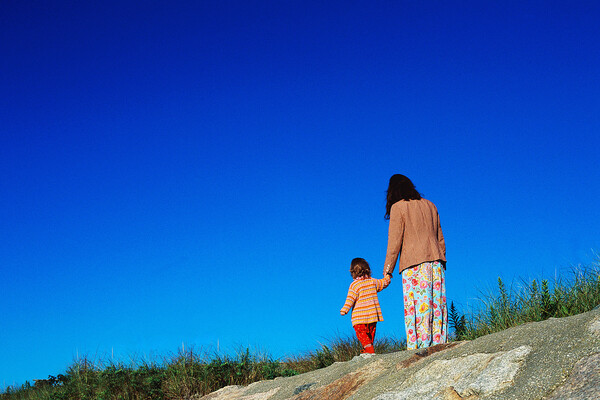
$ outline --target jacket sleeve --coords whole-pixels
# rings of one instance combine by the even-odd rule
[[[344,305],[340,312],[341,315],[346,315],[349,311],[354,305],[357,298],[357,293],[351,288],[349,288],[348,294]]]
[[[385,264],[384,265],[384,275],[388,273],[393,273],[401,250],[404,231],[404,222],[400,213],[392,207],[390,214],[388,237],[388,241]]]
[[[446,257],[446,249],[444,237],[443,235],[439,217],[439,214],[437,214],[437,225],[438,241],[439,245],[442,250],[444,257]]]
[[[378,292],[384,289],[390,284],[391,280],[390,276],[388,275],[387,275],[382,279],[377,279],[376,282],[376,288],[377,292]]]

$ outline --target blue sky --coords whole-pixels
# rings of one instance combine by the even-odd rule
[[[185,345],[210,350],[251,346],[279,357],[312,349],[336,334],[353,334],[349,317],[338,316],[351,280],[348,270],[351,258],[364,257],[380,277],[386,250],[385,192],[390,175],[403,172],[438,207],[447,245],[447,297],[465,308],[476,304],[479,291],[493,285],[499,276],[510,280],[554,275],[574,264],[590,262],[600,246],[599,208],[600,56],[600,5],[595,2],[433,2],[424,5],[405,1],[287,2],[130,2],[6,1],[0,3],[0,269],[0,387],[64,372],[77,355],[127,357],[167,354]],[[380,296],[385,321],[379,324],[378,335],[404,337],[401,286],[394,281]]]

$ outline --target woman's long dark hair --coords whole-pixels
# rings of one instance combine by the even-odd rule
[[[389,221],[391,208],[393,204],[401,200],[418,200],[422,198],[421,194],[416,190],[415,186],[409,178],[400,174],[395,174],[390,179],[386,196],[387,198],[385,219]]]

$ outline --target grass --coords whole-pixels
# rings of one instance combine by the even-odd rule
[[[343,337],[338,335],[326,344],[322,344],[320,349],[297,356],[291,356],[285,359],[284,364],[290,369],[299,373],[304,373],[328,366],[336,362],[348,361],[360,354],[363,349],[359,341],[354,337]],[[406,346],[405,341],[401,341],[393,338],[385,337],[375,339],[374,347],[376,353],[381,354],[405,350]]]
[[[161,362],[133,361],[128,363],[100,360],[79,359],[61,375],[49,377],[32,385],[28,382],[18,387],[8,387],[0,396],[0,400],[128,400],[147,399],[158,400],[185,399],[195,394],[204,395],[228,385],[246,385],[253,382],[283,376],[290,376],[326,367],[337,361],[348,361],[361,352],[361,345],[354,336],[344,337],[338,335],[316,350],[282,359],[274,359],[268,355],[251,353],[247,348],[232,356],[201,352],[190,349],[165,357]],[[600,304],[600,260],[588,267],[573,268],[566,276],[551,280],[523,280],[508,287],[499,277],[496,289],[480,294],[480,307],[463,314],[451,302],[449,320],[453,340],[469,340],[528,322],[541,321],[551,317],[564,317],[588,311]],[[374,351],[381,353],[405,350],[405,342],[390,338],[377,338]]]
[[[0,400],[133,400],[151,399],[156,400],[186,399],[196,394],[204,395],[229,385],[246,385],[256,381],[271,379],[281,376],[291,376],[328,366],[337,361],[346,361],[361,353],[361,346],[356,338],[338,336],[317,350],[279,360],[266,355],[254,354],[247,349],[238,351],[234,356],[197,352],[191,349],[166,357],[160,362],[134,361],[124,363],[102,360],[79,359],[62,374],[32,384],[28,382],[19,387],[8,387],[4,393],[0,395]],[[406,348],[402,342],[387,338],[375,341],[376,351],[380,353],[398,351]]]
[[[508,288],[502,279],[498,278],[496,290],[479,294],[480,306],[466,314],[460,314],[452,302],[449,311],[449,324],[454,333],[454,338],[458,340],[471,340],[489,334],[507,329],[524,323],[542,321],[552,317],[558,318],[570,316],[589,311],[600,304],[600,259],[591,265],[574,267],[566,275],[550,280],[522,280],[516,284],[511,284]]]

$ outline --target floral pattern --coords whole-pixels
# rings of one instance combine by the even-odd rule
[[[445,343],[447,339],[447,329],[448,321],[445,288],[445,269],[439,261],[422,263],[414,267],[408,268],[402,272],[405,324],[407,336],[407,349],[425,348],[436,344]]]

